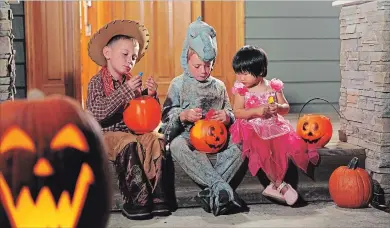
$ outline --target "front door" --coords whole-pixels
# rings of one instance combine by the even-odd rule
[[[213,71],[213,75],[225,82],[228,88],[229,94],[235,78],[231,65],[232,58],[237,49],[244,44],[244,1],[174,1],[82,1],[82,19],[83,23],[82,28],[81,50],[82,70],[82,93],[83,97],[82,101],[85,102],[89,80],[98,72],[99,68],[88,56],[87,47],[90,38],[97,30],[112,20],[119,19],[125,19],[136,20],[143,24],[148,28],[151,38],[149,48],[145,56],[136,66],[133,70],[133,74],[137,74],[141,71],[147,76],[152,75],[156,80],[159,85],[158,92],[162,103],[164,102],[171,80],[176,76],[182,73],[182,69],[180,63],[180,57],[183,43],[188,25],[199,16],[216,29],[218,45],[218,53],[216,65]]]
[[[26,66],[27,90],[38,88],[47,95],[54,94],[59,94],[66,95],[81,101],[80,79],[81,74],[80,53],[80,40],[79,3],[75,1],[24,1],[25,11],[26,55]]]
[[[148,27],[151,37],[150,46],[145,56],[132,71],[136,74],[141,71],[147,76],[152,75],[158,83],[161,102],[165,100],[170,81],[176,76],[182,73],[180,58],[183,43],[188,25],[199,16],[205,21],[214,27],[217,33],[218,47],[218,54],[215,67],[212,74],[226,83],[229,93],[235,79],[231,64],[232,58],[237,49],[244,44],[244,1],[178,1],[171,0],[167,1],[29,1],[25,1],[26,31],[27,72],[27,89],[38,88],[47,94],[64,94],[75,98],[84,105],[86,99],[88,82],[98,71],[99,67],[88,58],[87,46],[92,34],[111,20],[120,19],[127,19],[136,20]]]

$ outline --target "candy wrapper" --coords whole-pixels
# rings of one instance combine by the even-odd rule
[[[276,101],[275,100],[273,96],[269,96],[268,100],[268,104],[272,104]]]
[[[211,109],[206,113],[205,118],[206,120],[210,120],[214,114],[215,112],[215,110],[213,109]]]

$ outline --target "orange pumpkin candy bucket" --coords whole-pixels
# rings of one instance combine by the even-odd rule
[[[330,118],[324,115],[318,114],[306,114],[301,117],[302,111],[307,104],[314,100],[322,100],[327,102],[330,104],[327,100],[320,98],[313,98],[306,102],[300,110],[297,124],[296,129],[297,134],[308,144],[312,147],[318,148],[322,148],[326,146],[326,145],[331,139],[333,135],[333,127]],[[335,111],[340,115],[338,111],[334,108],[335,107],[331,104]]]
[[[123,118],[124,122],[128,128],[137,134],[142,134],[151,132],[157,128],[160,123],[162,115],[160,105],[155,98],[146,95],[131,100],[128,105],[123,114]]]
[[[228,135],[227,129],[223,123],[219,121],[210,119],[213,115],[215,111],[212,108],[206,115],[205,119],[198,120],[195,124],[190,131],[190,142],[193,147],[197,150],[202,153],[209,153],[211,154],[219,152],[227,143]]]
[[[333,129],[331,122],[329,118],[323,115],[313,114],[306,114],[298,120],[296,131],[297,129],[297,133],[306,143],[313,144],[317,147],[321,148],[325,146],[329,142],[332,137]]]

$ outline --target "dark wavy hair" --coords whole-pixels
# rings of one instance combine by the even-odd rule
[[[238,50],[233,59],[232,63],[235,74],[242,73],[248,73],[256,77],[267,77],[267,72],[268,60],[266,52],[262,49],[252,45],[247,45]]]

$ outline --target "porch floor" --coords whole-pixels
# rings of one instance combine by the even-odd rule
[[[274,204],[270,204],[250,205],[250,211],[231,215],[223,215],[215,217],[211,214],[205,212],[200,208],[181,208],[168,217],[156,217],[150,220],[141,221],[127,220],[120,212],[111,213],[108,226],[109,228],[144,227],[189,227],[210,228],[218,227],[222,228],[251,227],[317,227],[337,227],[341,228],[348,227],[361,228],[372,227],[383,228],[388,227],[389,214],[373,208],[355,209],[345,209],[337,207],[333,202],[323,202],[319,203],[311,203],[305,207],[295,208]]]

